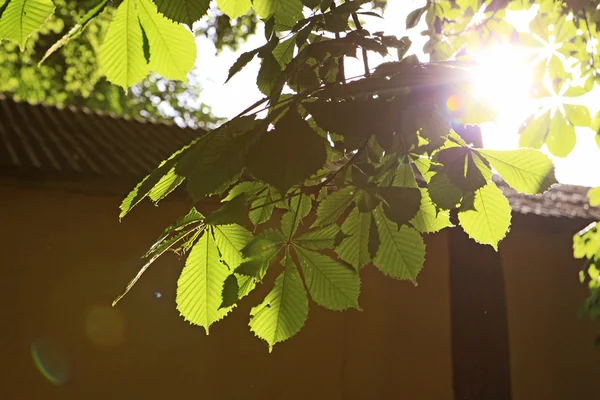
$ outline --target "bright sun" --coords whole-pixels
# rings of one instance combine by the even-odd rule
[[[484,50],[475,55],[476,65],[473,70],[474,93],[472,93],[476,100],[485,102],[498,113],[497,123],[501,124],[518,125],[534,110],[534,100],[531,96],[532,71],[527,62],[525,51],[515,47],[503,46]]]

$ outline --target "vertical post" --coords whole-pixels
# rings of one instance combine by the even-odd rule
[[[456,400],[470,399],[503,400],[511,400],[511,386],[508,327],[504,281],[500,254],[488,246],[482,246],[469,239],[462,230],[452,229],[449,233],[451,322],[454,396]]]

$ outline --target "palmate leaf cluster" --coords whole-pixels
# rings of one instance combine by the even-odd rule
[[[494,171],[519,192],[538,195],[556,183],[552,161],[538,150],[544,142],[554,154],[564,151],[572,127],[595,123],[581,107],[574,104],[537,112],[521,134],[523,150],[498,151],[476,148],[464,133],[493,118],[482,105],[467,101],[460,110],[449,110],[448,99],[468,93],[470,71],[458,62],[470,45],[497,40],[514,40],[514,30],[501,20],[506,7],[530,8],[530,1],[499,1],[457,0],[432,2],[408,15],[407,27],[414,27],[425,17],[430,40],[424,48],[433,61],[424,63],[409,53],[411,40],[364,29],[361,20],[378,17],[371,0],[215,0],[216,6],[231,19],[253,13],[264,21],[265,45],[241,55],[228,72],[230,78],[255,58],[261,62],[256,84],[266,97],[221,127],[205,133],[163,162],[130,193],[121,205],[121,218],[146,197],[156,203],[182,186],[197,203],[210,197],[219,200],[219,208],[205,216],[195,208],[166,229],[144,257],[146,264],[127,287],[125,294],[153,262],[168,250],[187,255],[185,265],[177,284],[177,308],[185,319],[206,329],[226,315],[258,286],[272,284],[266,297],[255,302],[250,314],[250,329],[272,346],[297,334],[308,318],[309,300],[331,310],[359,309],[360,271],[370,266],[393,278],[415,283],[427,257],[424,235],[457,225],[476,241],[496,249],[510,229],[511,207],[492,177]],[[100,64],[110,82],[127,88],[152,72],[184,81],[197,56],[190,25],[205,15],[211,3],[203,0],[124,0],[118,4],[101,47]],[[580,87],[554,71],[559,64],[551,58],[544,63],[544,72],[566,95],[581,95],[596,78],[595,59],[574,30],[570,56],[588,60]],[[543,1],[539,16],[567,26],[578,23],[590,35],[596,31],[596,10]],[[366,73],[353,79],[346,76],[343,59],[361,55]],[[371,54],[396,58],[373,69],[367,63]],[[484,13],[483,23],[468,24],[473,15]],[[22,33],[2,34],[13,40],[24,40]],[[23,25],[29,31],[41,18]],[[544,32],[532,30],[535,41]]]

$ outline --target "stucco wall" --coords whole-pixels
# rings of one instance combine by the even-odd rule
[[[261,293],[251,296],[230,316],[215,325],[207,337],[201,328],[190,326],[179,317],[174,305],[175,283],[182,264],[175,256],[169,255],[152,267],[128,296],[114,310],[107,307],[140,266],[139,257],[167,223],[187,210],[185,202],[164,201],[158,209],[146,204],[119,223],[116,212],[121,197],[102,197],[51,190],[0,188],[1,229],[0,274],[0,399],[172,399],[189,397],[219,399],[360,399],[395,398],[444,400],[452,398],[449,301],[447,249],[444,234],[428,237],[428,259],[417,288],[405,282],[392,281],[370,267],[362,273],[361,311],[336,312],[323,310],[312,303],[307,325],[295,339],[276,346],[271,355],[260,339],[254,337],[247,328],[249,308],[261,300]],[[31,356],[31,345],[40,353],[44,353],[49,376],[66,382],[55,386],[40,373]]]
[[[535,217],[520,216],[513,221],[513,229],[500,248],[505,278],[510,344],[511,372],[513,395],[514,400],[531,400],[536,399],[553,400],[598,398],[600,394],[600,347],[594,345],[595,336],[600,334],[600,323],[578,318],[577,312],[587,292],[586,287],[578,282],[578,274],[582,260],[574,260],[572,256],[572,235],[579,229],[584,227],[585,223],[571,223],[548,219],[544,221]]]

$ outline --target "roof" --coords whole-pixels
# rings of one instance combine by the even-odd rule
[[[93,112],[86,109],[78,110],[72,107],[62,109],[56,107],[39,104],[35,105],[10,99],[0,94],[0,176],[33,179],[87,179],[95,177],[113,178],[124,178],[129,181],[133,178],[142,178],[163,160],[198,136],[202,131],[160,123],[152,123],[116,117],[112,115]]]
[[[512,189],[499,178],[494,178],[509,201],[513,209],[522,214],[532,214],[547,217],[580,219],[591,220],[600,220],[600,207],[590,207],[587,195],[589,187],[578,186],[561,184],[552,186],[549,190],[542,195],[527,195],[520,193]]]
[[[0,177],[27,180],[89,181],[95,177],[109,178],[111,182],[117,178],[127,181],[143,178],[164,159],[199,135],[202,131],[161,123],[154,123],[122,118],[107,114],[72,108],[60,108],[39,104],[35,105],[10,99],[0,94]],[[556,185],[543,195],[534,196],[520,194],[510,188],[500,179],[495,178],[516,212],[548,217],[594,220],[600,220],[600,208],[590,207],[586,195],[588,188],[568,185]]]

